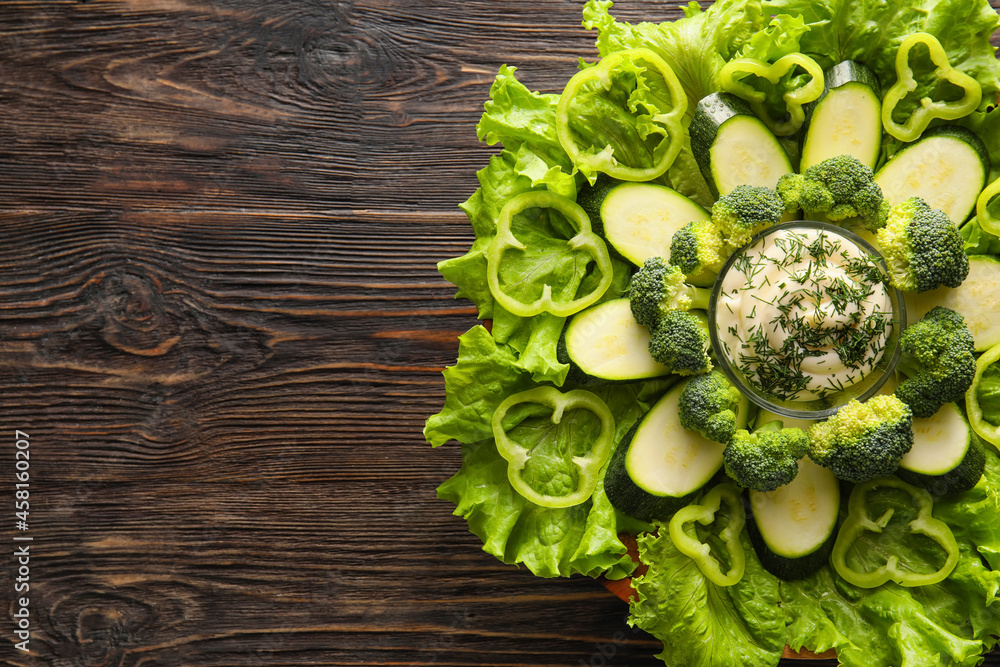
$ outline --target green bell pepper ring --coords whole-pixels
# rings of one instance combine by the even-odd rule
[[[776,136],[788,136],[799,130],[805,119],[804,105],[819,98],[824,90],[824,76],[822,67],[812,58],[802,53],[795,52],[786,55],[771,64],[759,59],[746,57],[733,59],[725,64],[720,73],[720,83],[723,90],[731,93],[747,101],[754,112],[769,128]],[[778,85],[782,78],[796,67],[801,67],[811,78],[806,84],[786,91],[782,96],[789,119],[783,122],[775,121],[765,107],[766,93],[754,88],[744,81],[745,75],[753,75],[765,79],[774,85]]]
[[[980,401],[985,392],[981,389],[983,374],[992,366],[1000,361],[1000,343],[987,350],[977,359],[976,370],[973,381],[966,394],[966,407],[970,424],[978,435],[1000,449],[1000,424],[995,424],[987,419]],[[992,383],[991,389],[995,391],[996,385]]]
[[[560,144],[578,170],[590,179],[594,172],[603,172],[614,178],[629,181],[650,181],[666,173],[680,152],[687,134],[682,122],[688,106],[687,97],[679,80],[669,65],[652,50],[645,48],[634,48],[615,52],[605,57],[596,65],[580,71],[569,80],[560,97],[556,111],[556,131]],[[594,90],[609,92],[614,88],[616,71],[627,71],[635,79],[626,103],[635,120],[634,129],[645,145],[643,152],[650,153],[654,164],[648,166],[623,164],[615,154],[615,148],[608,143],[595,152],[583,150],[570,126],[572,105],[576,98],[588,95]],[[650,71],[657,73],[665,84],[669,100],[651,92],[648,82]],[[647,142],[654,134],[663,137],[652,146]],[[638,115],[641,106],[648,115]],[[669,109],[656,108],[667,104]]]
[[[997,179],[987,186],[981,193],[977,200],[976,210],[977,212],[977,218],[982,229],[996,236],[1000,236],[1000,219],[996,218],[987,208],[991,200],[1000,193],[1000,179]]]
[[[491,423],[498,452],[508,463],[508,478],[515,491],[532,503],[546,508],[563,508],[578,505],[591,497],[598,481],[599,472],[610,457],[615,431],[614,417],[604,401],[590,391],[578,389],[563,393],[554,387],[541,386],[509,396],[501,402],[493,414]],[[567,454],[576,472],[575,477],[576,486],[567,493],[557,494],[541,491],[524,478],[525,470],[533,455],[533,449],[512,440],[502,424],[504,418],[514,406],[526,403],[537,404],[552,409],[550,420],[552,424],[559,424],[568,411],[583,409],[592,412],[600,421],[600,430],[585,455]]]
[[[489,288],[494,298],[501,306],[514,315],[528,317],[545,312],[561,317],[567,317],[597,302],[610,287],[613,277],[613,268],[606,244],[598,235],[592,232],[590,219],[584,209],[572,200],[548,191],[541,190],[523,193],[511,199],[502,209],[497,224],[496,234],[487,249],[487,279]],[[551,284],[543,284],[541,296],[528,304],[515,298],[501,289],[499,272],[503,254],[510,249],[525,250],[526,246],[517,239],[511,230],[513,217],[524,210],[536,207],[554,209],[563,214],[573,225],[578,232],[566,242],[571,250],[586,252],[594,261],[601,276],[596,288],[583,296],[566,301],[554,298]]]
[[[700,504],[689,505],[677,511],[669,522],[669,532],[671,539],[678,550],[693,559],[705,577],[719,586],[730,586],[739,582],[745,571],[745,555],[740,537],[745,521],[744,504],[738,488],[730,483],[722,483],[711,489],[702,499]],[[720,534],[730,555],[731,562],[728,571],[723,573],[718,559],[712,555],[710,545],[701,541],[685,530],[685,526],[696,521],[704,525],[710,524],[714,519],[724,499],[729,504],[732,513],[729,522]]]
[[[902,42],[896,51],[895,66],[898,81],[887,91],[882,104],[882,123],[887,132],[899,140],[909,142],[917,139],[934,118],[949,120],[961,118],[973,112],[978,106],[982,98],[982,87],[976,79],[952,67],[943,47],[934,36],[923,32],[909,34]],[[917,83],[909,63],[909,53],[918,43],[927,46],[931,60],[936,67],[933,74],[939,80],[949,82],[964,90],[963,98],[953,101],[935,101],[928,97],[921,98],[918,107],[903,124],[896,122],[893,116],[894,110],[907,94],[917,89]]]
[[[853,585],[863,588],[875,588],[891,580],[903,586],[912,587],[937,583],[946,578],[953,570],[959,560],[959,546],[948,524],[932,517],[933,500],[928,491],[912,486],[893,476],[869,481],[855,486],[850,497],[847,517],[839,530],[830,558],[831,565],[841,577]],[[879,487],[890,487],[902,490],[908,493],[917,507],[918,515],[907,526],[910,532],[927,536],[941,546],[946,554],[946,561],[938,570],[928,573],[916,572],[901,566],[896,555],[889,555],[885,564],[871,571],[863,572],[852,569],[846,562],[846,558],[860,535],[867,531],[881,533],[890,520],[893,512],[891,508],[878,519],[873,520],[868,513],[867,497],[870,492]]]

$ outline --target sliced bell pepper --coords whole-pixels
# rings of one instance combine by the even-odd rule
[[[982,229],[996,236],[1000,236],[1000,219],[997,218],[989,211],[988,206],[992,199],[1000,193],[1000,179],[997,179],[987,186],[981,193],[978,198],[976,208],[977,214],[977,218]]]
[[[875,588],[889,581],[908,587],[933,584],[942,581],[952,572],[959,559],[959,546],[948,524],[932,517],[933,500],[928,491],[908,484],[894,477],[887,477],[866,482],[855,486],[849,499],[848,514],[839,531],[830,558],[831,565],[841,577],[853,585],[864,588]],[[857,539],[866,531],[881,533],[892,518],[893,511],[891,507],[877,519],[872,519],[869,513],[868,494],[880,487],[889,487],[899,489],[909,494],[917,509],[917,516],[906,526],[911,533],[927,536],[938,544],[946,554],[945,562],[937,571],[925,573],[915,571],[901,564],[895,554],[888,556],[885,564],[872,570],[863,572],[851,568],[847,562],[847,556],[855,547]]]
[[[514,315],[528,317],[545,312],[561,317],[567,317],[593,304],[601,298],[611,284],[613,277],[613,270],[609,253],[605,242],[591,230],[591,223],[586,211],[572,200],[548,191],[541,190],[523,193],[511,199],[501,211],[497,226],[496,234],[487,249],[487,277],[489,288],[494,298],[501,306]],[[539,298],[527,303],[517,299],[503,290],[500,283],[500,267],[504,253],[510,249],[525,250],[526,246],[515,237],[511,229],[514,216],[529,208],[552,208],[563,215],[578,232],[565,242],[571,251],[586,253],[593,260],[600,275],[597,286],[585,295],[564,300],[553,297],[553,285],[544,283]]]
[[[676,75],[668,64],[651,49],[635,48],[615,52],[603,58],[600,62],[577,73],[569,80],[560,97],[556,111],[556,132],[561,145],[577,169],[592,181],[598,171],[625,181],[650,181],[664,174],[679,154],[687,134],[681,122],[689,104],[687,97]],[[606,111],[607,116],[587,119],[596,137],[601,137],[602,119],[607,121],[610,136],[631,135],[636,145],[621,147],[623,152],[649,156],[653,164],[625,164],[623,155],[617,155],[611,143],[581,147],[580,137],[571,126],[571,121],[580,116],[579,109],[585,109],[587,113],[599,115]],[[652,84],[651,73],[658,76],[666,86]],[[620,117],[615,110],[625,110]]]
[[[998,368],[993,367],[1000,362],[1000,343],[986,351],[977,359],[976,370],[973,381],[966,394],[966,407],[970,424],[978,435],[1000,449],[1000,422],[995,415],[995,407],[998,401],[997,396],[998,384],[996,380]],[[989,416],[983,406],[983,401],[991,401],[993,408]],[[987,377],[987,382],[983,381],[984,373]]]
[[[738,488],[734,484],[723,483],[714,487],[704,496],[699,504],[692,504],[678,510],[671,519],[669,526],[670,537],[679,551],[692,558],[705,577],[719,586],[730,586],[739,582],[745,571],[745,555],[740,537],[745,521],[744,504]],[[712,555],[710,545],[702,541],[686,530],[686,525],[696,522],[706,526],[713,522],[723,500],[729,505],[731,514],[728,523],[719,534],[725,545],[730,557],[729,569],[723,574],[720,561]]]
[[[961,118],[973,112],[978,106],[982,98],[982,87],[976,79],[954,68],[950,63],[943,47],[933,35],[922,32],[907,35],[896,51],[895,66],[897,80],[885,95],[882,105],[882,123],[887,132],[899,140],[909,142],[917,139],[933,119],[937,118],[949,120]],[[909,93],[915,91],[918,86],[909,62],[910,51],[919,43],[927,47],[931,61],[936,67],[932,75],[938,80],[951,83],[965,91],[961,98],[953,101],[933,100],[929,97],[923,97],[916,108],[905,122],[899,123],[894,118],[895,108]]]
[[[501,402],[493,414],[491,424],[498,451],[508,463],[508,478],[515,491],[531,502],[542,507],[557,508],[571,507],[584,502],[594,493],[600,471],[610,456],[615,432],[614,417],[604,401],[590,391],[576,389],[563,393],[551,386],[540,386],[510,396]],[[581,409],[594,413],[601,427],[584,454],[575,454],[568,438],[553,443],[543,437],[531,445],[515,441],[505,427],[504,419],[515,407],[523,404],[532,404],[551,409],[550,422],[558,426],[566,413]],[[560,459],[555,466],[549,467],[532,458],[550,457],[554,455]],[[544,443],[549,445],[542,454],[537,448]],[[525,479],[526,472],[531,479]]]
[[[722,89],[747,101],[756,115],[779,137],[794,134],[802,125],[805,118],[804,105],[819,98],[824,90],[824,76],[822,67],[812,58],[802,53],[794,52],[781,57],[772,64],[755,58],[737,58],[727,62],[720,72],[720,82]],[[785,91],[782,96],[789,119],[780,122],[772,117],[764,105],[768,94],[751,86],[745,79],[747,74],[765,79],[775,86],[795,67],[801,67],[811,78],[803,85]]]

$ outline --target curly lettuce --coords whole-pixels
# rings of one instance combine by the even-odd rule
[[[492,439],[462,446],[463,464],[459,472],[439,487],[438,496],[457,505],[454,513],[466,519],[472,532],[483,540],[483,550],[507,564],[523,564],[535,575],[543,577],[570,576],[576,573],[594,577],[605,573],[610,578],[619,579],[631,573],[635,567],[617,533],[616,512],[603,492],[603,476],[591,499],[580,505],[559,509],[540,507],[525,499],[512,488],[507,476],[507,461],[500,456]]]
[[[1000,238],[982,228],[977,219],[973,218],[960,228],[960,232],[963,238],[966,253],[970,255],[987,255],[1000,256]]]
[[[438,269],[447,280],[459,287],[455,298],[467,298],[475,304],[481,318],[493,318],[494,302],[486,281],[486,250],[496,233],[496,221],[504,205],[516,195],[536,189],[548,189],[565,196],[575,199],[577,185],[572,173],[572,167],[555,134],[555,112],[558,96],[531,92],[515,78],[515,68],[505,66],[500,69],[490,91],[491,98],[477,127],[477,137],[491,145],[502,143],[504,147],[477,175],[480,186],[472,196],[460,206],[468,217],[476,237],[475,242],[465,255],[444,260],[438,264]]]
[[[602,574],[610,579],[621,579],[636,568],[618,534],[644,532],[650,525],[621,514],[612,506],[604,491],[604,467],[592,498],[579,505],[560,509],[540,507],[518,494],[507,479],[508,463],[499,453],[491,436],[477,441],[471,439],[483,433],[480,427],[469,424],[462,442],[462,468],[438,488],[438,496],[456,504],[454,514],[465,517],[471,531],[483,540],[483,549],[505,563],[525,565],[534,574],[544,577],[568,576],[579,574],[595,577]],[[616,444],[656,397],[672,384],[672,379],[594,390],[616,415]],[[497,401],[516,392],[511,386],[481,388],[482,395],[499,388]],[[456,414],[455,409],[446,409],[434,421],[456,424],[447,413]],[[565,437],[566,430],[554,429],[544,437]],[[467,386],[467,395],[478,394]],[[433,435],[441,435],[439,425]]]
[[[664,641],[664,650],[659,656],[667,666],[685,667],[689,665],[717,667],[777,665],[785,645],[785,617],[779,602],[778,580],[764,570],[753,550],[745,531],[740,535],[746,557],[745,572],[739,582],[731,586],[718,586],[705,576],[692,558],[680,552],[674,544],[665,525],[659,525],[659,531],[638,537],[640,561],[649,567],[644,574],[632,579],[637,593],[630,606],[630,624],[637,626]]]
[[[801,50],[827,68],[844,60],[855,60],[865,64],[874,71],[883,89],[887,89],[896,81],[895,58],[897,47],[907,35],[917,32],[926,32],[937,38],[944,48],[951,65],[978,80],[983,90],[982,112],[996,101],[1000,88],[1000,70],[990,38],[1000,24],[996,11],[986,2],[963,0],[888,0],[884,2],[863,2],[859,0],[769,0],[764,3],[764,11],[776,15],[801,16],[809,30],[801,36]],[[934,95],[930,89],[918,87],[911,95],[915,101],[926,95]]]
[[[678,77],[691,105],[688,111],[688,119],[693,115],[693,105],[704,96],[720,90],[719,74],[726,61],[733,57],[766,23],[759,0],[719,0],[703,12],[695,1],[684,7],[685,18],[672,22],[632,24],[616,21],[609,12],[613,4],[610,0],[588,0],[583,9],[584,27],[600,31],[595,44],[602,57],[619,50],[642,47],[649,48],[663,58]]]
[[[787,644],[797,650],[803,647],[819,652],[834,648],[842,665],[900,664],[905,665],[940,664],[944,656],[945,664],[978,665],[982,653],[993,648],[1000,630],[1000,570],[1000,524],[1000,462],[994,452],[989,451],[985,475],[976,487],[955,497],[935,501],[934,516],[948,523],[960,545],[961,557],[950,577],[935,585],[906,588],[890,582],[872,590],[851,586],[827,566],[806,580],[780,583],[781,603],[786,612],[788,624]],[[907,552],[911,546],[902,539],[886,547],[894,553]]]
[[[524,318],[508,312],[495,302],[487,282],[487,250],[496,233],[496,222],[504,205],[514,197],[525,192],[544,189],[571,198],[576,198],[578,177],[555,135],[555,108],[559,96],[529,91],[515,76],[515,68],[503,66],[491,87],[490,98],[477,128],[479,138],[489,144],[502,144],[503,148],[477,175],[481,187],[460,207],[468,217],[476,238],[467,254],[441,261],[437,268],[445,278],[457,286],[456,298],[467,298],[475,304],[480,318],[494,320],[493,339],[509,347],[514,356],[514,367],[530,374],[534,381],[563,385],[569,366],[557,360],[557,345],[566,319],[548,314]],[[574,263],[565,262],[555,269],[568,289],[590,290],[594,276],[581,273]],[[542,246],[554,235],[542,216],[534,223],[522,224],[522,232],[533,248]],[[603,298],[617,298],[624,290],[631,270],[624,262],[614,261],[614,282]],[[535,267],[525,266],[525,276],[528,281]],[[552,262],[560,262],[560,254],[552,253]]]
[[[530,388],[533,384],[518,366],[516,358],[508,348],[497,344],[488,330],[481,326],[475,326],[459,338],[458,360],[455,365],[444,369],[446,396],[443,410],[427,419],[423,432],[425,439],[433,446],[437,447],[451,440],[471,444],[492,436],[491,418],[498,405],[508,396]]]

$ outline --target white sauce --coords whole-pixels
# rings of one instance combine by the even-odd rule
[[[742,251],[745,256],[733,264],[724,277],[716,311],[718,335],[734,366],[763,391],[791,400],[811,400],[836,393],[864,380],[881,358],[892,323],[892,307],[886,287],[880,282],[872,282],[865,268],[868,254],[848,238],[826,230],[804,227],[779,230]]]

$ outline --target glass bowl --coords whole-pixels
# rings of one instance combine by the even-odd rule
[[[785,418],[815,420],[827,418],[852,399],[863,401],[877,393],[893,373],[900,356],[899,335],[907,324],[903,295],[886,281],[887,267],[880,253],[864,238],[838,225],[813,221],[791,221],[766,229],[730,256],[722,268],[712,290],[709,307],[709,329],[716,366],[756,405]],[[801,366],[828,369],[852,352],[845,342],[840,348],[809,342],[809,335],[826,336],[822,340],[848,341],[851,329],[861,335],[849,312],[860,308],[861,299],[845,285],[872,283],[859,275],[862,270],[869,271],[865,276],[882,278],[889,308],[875,310],[884,315],[885,325],[876,319],[862,352],[855,348],[852,353],[869,359],[871,350],[881,346],[881,355],[874,365],[866,361],[862,371],[847,369],[844,376],[804,372]],[[855,283],[833,281],[841,289],[824,291],[822,300],[808,300],[818,292],[822,275],[841,276],[833,257],[845,257],[838,250],[851,247],[844,240],[872,259],[864,270],[852,264],[849,273]],[[776,267],[788,258],[789,248],[805,261],[793,276],[778,277]],[[780,382],[810,383],[811,390],[781,391]],[[750,321],[746,338],[739,338],[739,322]],[[761,248],[769,248],[774,260],[759,260]],[[775,317],[757,319],[756,304]],[[833,322],[833,327],[821,328],[808,322]],[[791,337],[785,324],[802,333]],[[750,314],[744,314],[742,298],[750,307]],[[822,377],[827,378],[823,387],[816,387]],[[777,259],[783,251],[786,259]],[[864,320],[860,311],[855,317]]]

